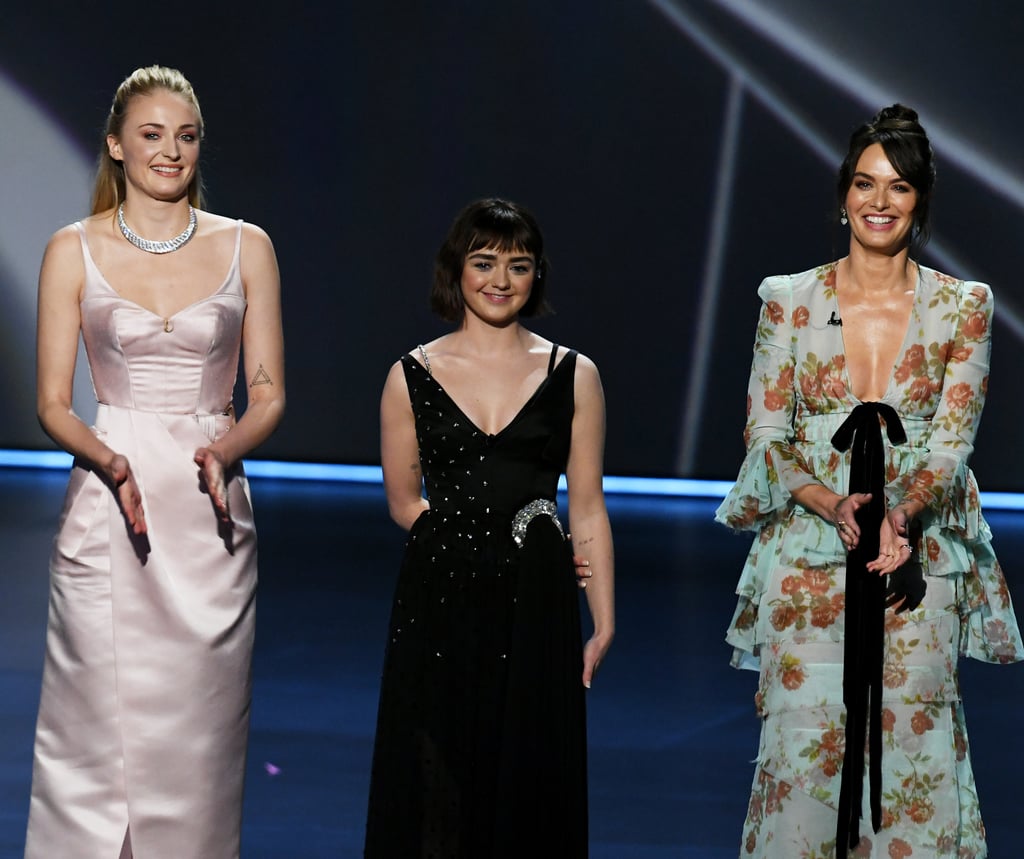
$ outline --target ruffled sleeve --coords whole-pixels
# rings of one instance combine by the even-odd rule
[[[801,455],[793,445],[793,420],[795,405],[796,342],[793,315],[792,275],[767,277],[757,290],[762,303],[757,329],[747,395],[747,418],[744,435],[746,455],[734,485],[716,512],[716,520],[736,530],[757,530],[773,513],[791,504],[791,493],[800,487],[817,481]]]
[[[971,519],[976,517],[976,491],[967,464],[971,455],[988,388],[993,300],[991,289],[985,283],[966,281],[957,286],[954,306],[945,311],[944,319],[952,316],[955,323],[952,337],[945,342],[931,344],[931,359],[944,363],[941,394],[932,422],[927,453],[916,467],[910,470],[887,489],[890,505],[906,500],[917,500],[927,508],[938,523],[968,536],[973,529]],[[933,313],[944,313],[937,297],[929,309]]]

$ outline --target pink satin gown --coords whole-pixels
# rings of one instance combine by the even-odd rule
[[[29,859],[230,859],[239,856],[241,809],[251,691],[250,672],[256,589],[256,539],[247,483],[240,465],[229,477],[232,528],[220,525],[208,495],[202,491],[193,452],[229,430],[233,422],[231,407],[246,303],[239,271],[240,221],[232,266],[219,290],[166,320],[115,293],[93,262],[80,224],[87,285],[81,305],[83,334],[99,408],[94,432],[130,461],[143,498],[149,534],[134,538],[110,488],[77,461],[73,468],[50,564],[50,608],[25,857]]]

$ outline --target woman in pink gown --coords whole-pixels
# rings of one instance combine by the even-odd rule
[[[193,88],[177,70],[154,66],[137,70],[119,86],[108,119],[93,199],[93,216],[57,231],[46,248],[39,282],[38,414],[45,431],[75,459],[50,564],[50,608],[25,857],[29,859],[232,859],[239,855],[241,804],[248,726],[256,577],[256,536],[242,459],[273,432],[285,409],[278,265],[268,235],[254,226],[202,211],[198,159],[203,121]],[[87,427],[72,411],[72,381],[80,331],[85,343],[98,405],[95,427]],[[237,424],[231,401],[242,350],[249,399]]]

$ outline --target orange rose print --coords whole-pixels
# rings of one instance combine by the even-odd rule
[[[981,311],[974,311],[968,317],[962,327],[962,332],[964,337],[969,340],[978,340],[982,338],[988,330],[988,321],[985,313]]]

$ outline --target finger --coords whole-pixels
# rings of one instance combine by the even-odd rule
[[[898,614],[910,607],[906,605],[906,595],[892,594],[886,599],[885,604],[887,608],[893,608],[895,613]]]
[[[230,514],[228,497],[224,485],[217,486],[217,491],[214,497],[216,506],[222,517],[226,520],[230,520]]]

